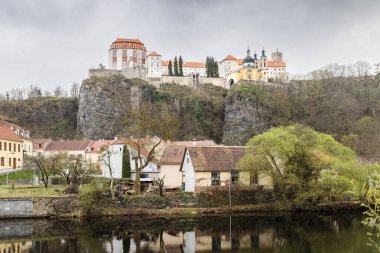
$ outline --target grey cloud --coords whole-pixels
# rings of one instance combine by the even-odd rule
[[[165,59],[181,54],[185,60],[203,61],[208,54],[220,60],[228,54],[243,58],[248,45],[254,50],[261,50],[264,45],[269,52],[279,48],[283,51],[291,73],[304,73],[331,62],[349,63],[358,60],[366,60],[372,63],[379,62],[378,46],[380,42],[380,35],[378,27],[380,23],[380,1],[374,0],[359,1],[353,0],[322,0],[318,1],[304,0],[275,0],[269,1],[247,0],[198,0],[194,1],[184,0],[109,0],[67,0],[63,1],[47,0],[0,0],[0,78],[0,92],[15,87],[23,87],[33,84],[50,90],[59,85],[67,88],[75,81],[79,82],[86,78],[88,69],[102,63],[107,64],[107,52],[109,45],[118,35],[122,37],[138,37],[145,43],[149,50],[155,50],[162,54]]]

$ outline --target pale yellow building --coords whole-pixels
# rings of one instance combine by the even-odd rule
[[[90,156],[86,151],[91,150],[91,145],[93,141],[91,140],[72,140],[68,141],[49,141],[42,144],[41,145],[42,150],[36,150],[35,154],[40,155],[47,157],[60,153],[66,153],[68,154],[70,158],[82,158],[87,160],[91,157]],[[33,144],[36,145],[37,143]]]
[[[261,173],[257,175],[248,171],[238,171],[238,162],[245,156],[246,148],[239,146],[216,146],[214,147],[188,147],[181,165],[181,170],[184,174],[185,188],[185,192],[198,192],[209,187],[221,187],[230,185],[259,185],[265,188],[273,188],[273,183],[271,178]]]
[[[0,126],[0,170],[9,169],[15,169],[23,167],[23,140],[14,132],[9,128],[5,126]]]
[[[183,181],[184,183],[183,174],[181,170],[180,170],[186,149],[186,147],[211,146],[215,146],[217,145],[214,141],[210,140],[196,140],[192,141],[178,141],[172,142],[168,141],[166,147],[160,160],[160,170],[159,177],[164,180],[164,188],[177,188],[182,187]]]

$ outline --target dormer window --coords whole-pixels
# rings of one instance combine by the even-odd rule
[[[123,44],[123,48],[127,47],[126,46],[126,44]]]
[[[114,48],[117,48],[117,45],[115,43]]]

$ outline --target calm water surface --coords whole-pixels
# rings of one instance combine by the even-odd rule
[[[282,253],[351,253],[359,253],[376,252],[368,245],[367,228],[361,224],[362,215],[343,214],[331,216],[312,214],[294,214],[292,215],[238,216],[221,216],[193,218],[171,219],[101,218],[83,221],[79,220],[52,220],[46,219],[38,220],[0,220],[0,253],[18,252],[27,253],[57,252],[100,253],[113,252],[117,253],[144,252],[170,252],[174,253],[211,252],[248,252],[267,253],[271,252]]]

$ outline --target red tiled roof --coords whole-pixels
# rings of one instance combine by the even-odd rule
[[[184,62],[183,65],[183,67],[196,68],[204,68],[206,67],[204,62]]]
[[[275,61],[267,61],[267,66],[270,67],[286,67],[286,62],[282,61],[277,62]]]
[[[170,143],[173,145],[185,145],[186,147],[197,146],[215,146],[217,145],[214,141],[210,140],[201,140],[199,141],[175,141]]]
[[[45,144],[52,141],[52,139],[33,139],[32,141],[33,145],[33,149],[43,149]],[[40,144],[42,148],[39,147]]]
[[[73,151],[75,150],[80,151],[84,151],[91,145],[92,141],[90,140],[83,140],[77,141],[73,140],[75,141],[53,141],[49,143],[45,150],[48,151]]]
[[[23,142],[23,140],[15,133],[8,127],[4,126],[0,126],[0,139],[5,140],[19,142]]]
[[[135,39],[123,38],[118,38],[113,42],[116,43],[120,43],[118,42],[125,43],[134,43],[143,44],[139,39]]]
[[[96,140],[98,141],[93,141],[90,146],[90,150],[86,151],[87,152],[98,152],[100,151],[102,147],[111,145],[111,144],[115,142],[115,140]]]
[[[161,164],[176,164],[180,165],[181,164],[185,153],[186,147],[185,145],[170,145],[166,147],[162,156],[160,160]]]
[[[206,171],[204,172],[213,171],[225,171],[236,170],[238,164],[240,160],[244,157],[246,148],[244,147],[220,146],[215,146],[213,147],[188,147],[187,149],[190,155],[191,160],[195,171]]]
[[[145,48],[143,43],[138,39],[137,39],[118,38],[111,44],[110,48],[113,49],[136,49],[146,51],[146,48]]]
[[[120,144],[128,145],[131,148],[137,151],[140,147],[140,152],[143,156],[147,157],[149,154],[149,153],[145,148],[142,141],[141,143],[140,141],[139,145],[136,141],[129,138],[122,138],[112,143],[111,145]]]
[[[226,60],[235,60],[236,62],[237,58],[231,55],[226,56],[223,60],[223,61]]]
[[[161,56],[161,55],[154,51],[149,54],[146,56]]]

